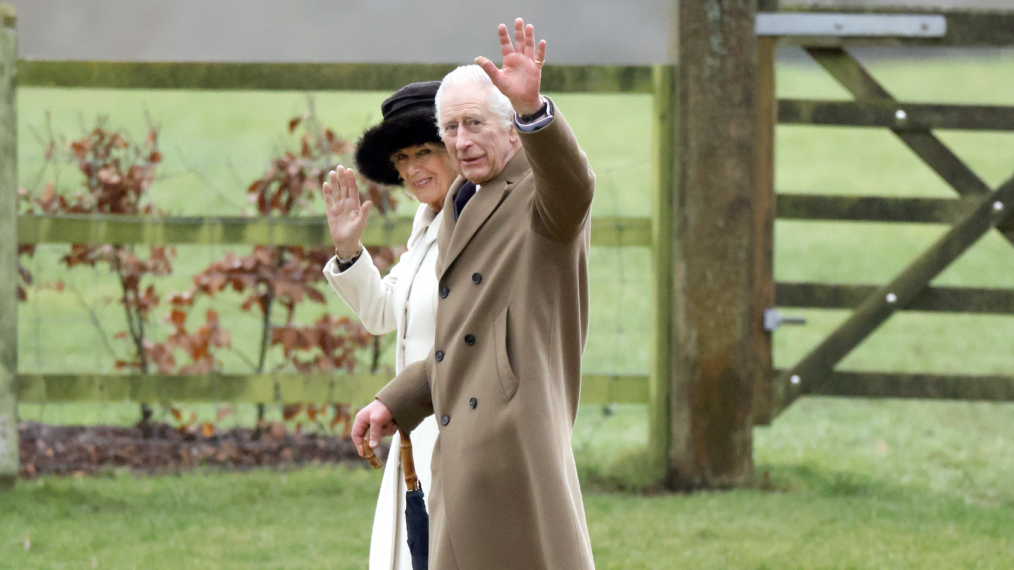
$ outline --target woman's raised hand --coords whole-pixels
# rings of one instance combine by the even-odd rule
[[[546,51],[546,41],[542,40],[536,44],[532,25],[525,25],[522,18],[515,20],[513,45],[506,26],[502,24],[498,27],[498,31],[503,59],[502,69],[498,69],[489,59],[480,56],[475,61],[487,74],[495,85],[510,101],[515,111],[522,115],[532,114],[542,107],[540,96],[541,73]]]
[[[350,169],[339,166],[328,174],[328,180],[323,183],[322,189],[324,197],[329,228],[338,257],[349,258],[358,253],[360,246],[360,239],[365,229],[369,215],[370,201],[361,203],[355,173]]]

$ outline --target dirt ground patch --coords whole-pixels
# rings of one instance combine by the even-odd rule
[[[350,438],[313,433],[293,434],[278,430],[257,431],[251,428],[237,428],[205,437],[201,434],[185,433],[165,423],[151,424],[150,437],[145,437],[140,427],[98,426],[55,426],[25,421],[19,425],[20,470],[22,477],[33,478],[41,475],[102,474],[123,468],[151,473],[177,472],[204,466],[238,469],[319,463],[365,463],[358,455]],[[386,457],[386,448],[377,455]]]

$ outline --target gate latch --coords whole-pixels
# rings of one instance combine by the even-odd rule
[[[764,329],[767,331],[774,331],[784,324],[797,325],[805,325],[807,320],[803,317],[782,315],[777,309],[773,308],[765,309],[764,316]]]

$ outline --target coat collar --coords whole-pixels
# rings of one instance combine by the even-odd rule
[[[443,216],[438,242],[441,255],[438,261],[438,278],[442,278],[475,234],[508,195],[513,186],[529,172],[530,168],[524,149],[520,149],[497,177],[480,185],[479,191],[471,198],[457,221],[452,214]],[[454,198],[466,180],[459,176],[445,198],[444,211],[454,211]]]
[[[420,204],[413,219],[413,223],[412,232],[406,245],[410,248],[428,233],[426,229],[432,226],[434,222],[439,224],[440,220],[438,219],[439,213],[434,211],[428,204]]]

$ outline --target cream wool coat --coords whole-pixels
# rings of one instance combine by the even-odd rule
[[[483,184],[455,221],[452,202],[463,181],[459,179],[448,192],[438,242],[441,257],[437,266],[440,290],[434,351],[426,360],[408,366],[376,396],[390,409],[399,428],[409,430],[434,413],[440,426],[432,464],[433,483],[430,498],[430,570],[590,570],[594,565],[571,442],[581,387],[581,362],[588,326],[588,281],[587,270],[594,175],[572,132],[557,107],[553,121],[534,133],[519,133],[523,148],[496,178]]]
[[[345,272],[339,272],[334,258],[325,266],[324,274],[335,291],[358,316],[369,332],[378,335],[397,330],[396,371],[401,371],[406,365],[423,359],[432,351],[437,303],[436,263],[438,254],[436,244],[442,213],[436,213],[423,203],[416,212],[407,250],[385,278],[381,277],[368,252],[364,250],[359,260]],[[393,436],[390,453],[383,477],[373,527],[370,551],[370,570],[411,570],[411,558],[408,550],[404,511],[406,487],[400,462],[400,435]],[[431,487],[430,462],[437,434],[437,422],[430,416],[412,433],[413,455],[418,476],[428,499]]]

